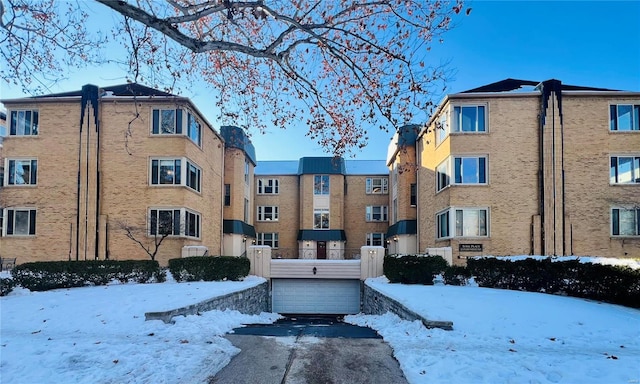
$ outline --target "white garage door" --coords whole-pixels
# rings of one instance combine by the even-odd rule
[[[292,314],[354,314],[360,312],[360,280],[334,279],[272,279],[272,311],[277,313]]]

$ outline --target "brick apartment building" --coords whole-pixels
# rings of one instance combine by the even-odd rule
[[[418,193],[417,216],[418,249],[429,247],[452,247],[454,260],[475,255],[584,255],[640,258],[640,93],[564,85],[556,80],[537,82],[508,79],[490,85],[447,96],[425,127],[419,131],[416,144],[418,169]]]
[[[187,250],[189,254],[243,255],[251,244],[272,246],[272,257],[341,259],[354,257],[364,245],[384,245],[390,253],[417,253],[432,248],[451,248],[454,263],[463,263],[466,256],[530,254],[640,257],[640,93],[570,86],[555,80],[536,82],[510,79],[446,97],[425,126],[409,125],[400,128],[392,139],[386,159],[365,161],[316,156],[284,161],[257,161],[252,143],[241,129],[227,125],[216,131],[188,99],[134,84],[101,88],[86,85],[82,91],[3,101],[7,109],[7,132],[0,155],[4,171],[0,202],[3,214],[0,257],[18,257],[18,262],[41,260],[142,259],[150,257],[126,235],[124,228],[136,229],[135,236],[148,246],[167,233],[156,258],[163,264]]]

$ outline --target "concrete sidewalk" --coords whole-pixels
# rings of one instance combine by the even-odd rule
[[[233,358],[229,364],[208,381],[209,384],[344,384],[370,384],[407,383],[398,363],[392,355],[392,349],[380,338],[343,338],[303,336],[289,336],[283,337],[244,335],[231,335],[225,337],[242,351]]]

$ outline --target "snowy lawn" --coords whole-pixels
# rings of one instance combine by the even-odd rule
[[[606,383],[640,383],[640,310],[574,298],[534,293],[473,287],[408,285],[390,284],[385,278],[367,279],[368,285],[405,305],[412,310],[431,320],[449,320],[454,322],[454,330],[426,329],[418,322],[403,321],[394,315],[372,316],[358,315],[346,317],[348,322],[375,328],[392,347],[395,355],[410,383]]]
[[[251,276],[240,282],[214,282],[112,285],[107,286],[65,289],[32,293],[20,289],[0,299],[0,383],[155,383],[203,383],[228,363],[239,350],[221,336],[233,328],[252,323],[271,323],[280,316],[274,314],[244,315],[236,311],[218,311],[204,312],[201,316],[175,317],[175,325],[165,324],[158,320],[145,322],[144,313],[172,309],[255,286],[266,280]]]
[[[357,315],[348,317],[348,321],[377,329],[394,349],[394,353],[410,383],[622,383],[640,383],[640,310],[560,296],[469,287],[439,286],[420,286],[389,284],[384,278],[368,279],[367,284],[394,298],[430,319],[454,321],[454,331],[428,330],[417,322],[402,321],[394,315],[374,316]],[[211,311],[198,316],[176,317],[173,325],[155,321],[144,322],[144,313],[171,309],[260,284],[264,279],[250,276],[242,282],[134,284],[68,289],[36,293],[20,290],[0,299],[0,382],[5,383],[203,383],[225,365],[240,351],[220,336],[241,324],[273,322],[279,316],[272,314],[256,316],[243,315],[235,311]]]

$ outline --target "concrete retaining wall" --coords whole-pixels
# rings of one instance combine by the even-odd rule
[[[381,315],[390,312],[395,314],[402,319],[410,321],[419,320],[428,328],[439,328],[447,330],[453,330],[453,322],[449,321],[437,321],[429,320],[412,311],[397,301],[372,288],[365,283],[363,283],[363,300],[362,313],[369,315]]]
[[[262,312],[270,312],[271,304],[270,306],[269,283],[265,282],[261,284],[251,288],[206,300],[199,303],[184,307],[162,312],[151,312],[145,313],[145,320],[161,320],[169,324],[174,316],[183,316],[196,314],[201,312],[219,309],[220,310],[229,309],[238,311],[247,314],[258,314]]]

